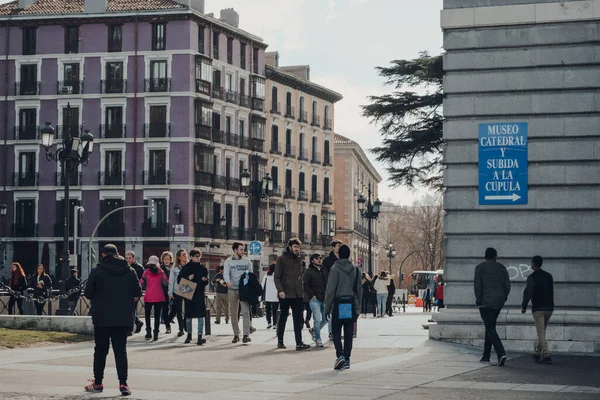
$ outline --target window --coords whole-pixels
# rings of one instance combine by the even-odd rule
[[[299,175],[299,183],[298,188],[299,186],[299,191],[305,191],[305,174],[304,172],[300,172]]]
[[[80,75],[80,65],[77,63],[70,63],[68,64],[64,64],[63,78],[63,82],[59,92],[61,94],[81,94]]]
[[[65,29],[65,53],[67,54],[74,53],[78,53],[79,45],[79,37],[78,26],[66,26]]]
[[[257,139],[264,140],[265,138],[265,121],[261,119],[254,119],[252,122],[252,138]]]
[[[117,106],[115,107],[106,107],[105,112],[105,122],[104,137],[109,138],[123,138],[123,111],[122,107]]]
[[[212,78],[213,74],[212,66],[210,60],[209,60],[198,56],[196,64],[196,79],[200,79],[206,82],[212,82]]]
[[[205,27],[201,25],[198,25],[198,52],[202,54],[205,54]]]
[[[312,160],[318,160],[318,152],[317,154],[318,146],[318,140],[316,136],[313,136],[312,139]]]
[[[167,65],[167,61],[165,60],[150,61],[150,91],[168,91],[169,89]]]
[[[244,137],[245,135],[245,120],[239,120],[239,127],[238,134],[240,137]]]
[[[17,95],[39,95],[39,87],[37,79],[37,64],[28,64],[26,65],[21,65],[20,70],[20,81],[18,86]]]
[[[241,43],[240,52],[240,67],[245,70],[246,68],[246,45],[245,43]]]
[[[314,125],[318,125],[319,123],[319,117],[317,113],[317,101],[313,101],[312,104],[312,124]]]
[[[225,132],[228,133],[232,133],[232,117],[230,116],[226,116],[225,123]]]
[[[212,223],[213,213],[213,203],[212,201],[213,197],[207,194],[198,194],[194,200],[194,223],[207,224]]]
[[[213,32],[213,51],[212,51],[214,60],[215,59],[219,59],[219,36],[220,36],[218,32]]]
[[[256,74],[260,73],[259,72],[259,49],[257,48],[253,48],[253,72]]]
[[[35,200],[31,199],[25,200],[17,200],[15,207],[15,236],[20,237],[27,237],[36,236],[35,227]]]
[[[108,52],[122,52],[122,25],[109,25],[108,30]]]
[[[273,187],[276,189],[278,185],[278,167],[276,166],[272,166],[271,169],[271,176],[273,180]]]
[[[225,85],[225,90],[228,92],[233,91],[233,75],[231,74],[226,74]]]
[[[117,211],[107,217],[104,223],[100,225],[99,232],[101,236],[120,236],[124,235],[123,211]],[[121,199],[106,199],[101,201],[100,213],[100,217],[103,217],[110,212],[116,209],[124,206],[124,201]]]
[[[325,105],[324,110],[324,128],[327,129],[331,129],[330,111],[329,106],[330,105]]]
[[[158,105],[156,106],[150,106],[149,111],[150,127],[150,131],[151,137],[165,137],[166,135],[167,111],[167,105]]]
[[[152,50],[166,50],[166,23],[156,23],[152,25]]]
[[[210,103],[202,102],[196,102],[196,123],[205,126],[212,126],[212,106]]]
[[[105,93],[120,93],[124,92],[123,67],[123,62],[107,62],[105,69],[106,80],[105,85]]]
[[[22,55],[36,55],[36,27],[25,27],[22,30],[23,36],[22,40],[23,44]]]
[[[121,185],[125,183],[122,180],[122,152],[118,150],[114,151],[105,151],[105,163],[104,167],[105,173],[105,179],[104,184],[111,185]]]
[[[19,155],[19,171],[21,175],[29,175],[35,173],[36,157],[36,152],[20,152]]]
[[[195,171],[199,171],[213,174],[214,170],[213,160],[214,158],[214,153],[211,153],[207,147],[198,147],[195,153]]]
[[[62,125],[61,130],[65,131],[70,128],[70,135],[77,136],[79,135],[79,111],[80,111],[78,107],[70,107],[70,116],[65,106],[64,106],[62,114]]]
[[[166,184],[166,176],[167,172],[166,161],[166,150],[149,150],[149,171],[147,184]]]
[[[227,38],[227,63],[232,64],[233,64],[233,39],[231,38]]]
[[[280,109],[279,111],[278,94],[278,88],[275,86],[273,86],[272,89],[272,99],[271,112],[279,114]]]
[[[252,83],[253,87],[252,94],[254,98],[264,100],[265,98],[265,82],[263,78],[253,76],[253,80]]]
[[[324,143],[324,165],[333,165],[331,164],[330,147],[330,143],[327,139]]]
[[[221,71],[216,69],[213,69],[213,86],[218,88],[222,87]]]
[[[150,228],[162,228],[166,227],[167,223],[167,199],[154,198],[152,203],[154,207],[152,210],[147,207],[146,212],[148,223]],[[149,200],[146,200],[145,203],[148,204]]]
[[[19,109],[19,118],[17,135],[16,139],[26,140],[29,139],[37,139],[37,128],[36,124],[37,118],[37,109]]]

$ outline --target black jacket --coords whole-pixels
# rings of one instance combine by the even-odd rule
[[[25,278],[21,276],[14,276],[9,279],[8,284],[8,285],[12,290],[20,292],[24,294],[23,292],[25,292],[27,288],[27,284]]]
[[[551,274],[541,269],[540,268],[527,277],[527,285],[524,291],[523,297],[522,308],[526,309],[530,299],[532,302],[532,311],[554,311],[554,305],[553,278]]]
[[[224,294],[228,294],[228,290],[227,286],[224,286],[220,283],[222,283],[224,278],[223,273],[219,272],[213,279],[213,283],[215,290],[216,293]],[[221,282],[217,282],[218,278]]]
[[[67,292],[74,288],[79,286],[81,281],[77,278],[74,276],[70,276],[65,282],[65,289]],[[75,301],[79,299],[81,295],[81,291],[77,291],[70,295],[68,299],[72,301]]]
[[[38,275],[36,274],[31,278],[30,287],[34,289],[33,294],[34,298],[48,298],[52,289],[52,281],[49,275],[44,274],[41,278],[41,282],[43,282],[43,286],[41,289],[38,285]]]
[[[331,251],[329,255],[329,256],[324,259],[322,264],[328,274],[333,265],[338,259],[333,251]]]
[[[240,301],[245,301],[252,305],[259,303],[259,299],[263,293],[263,289],[256,275],[252,273],[248,273],[241,276],[239,283],[239,293]],[[248,278],[247,284],[243,284],[246,278]]]
[[[304,273],[303,277],[304,297],[304,302],[307,302],[311,300],[313,296],[316,296],[317,300],[323,302],[325,298],[325,293],[328,275],[326,269],[323,267],[319,269],[311,263]]]
[[[135,263],[130,266],[130,267],[134,269],[138,278],[138,282],[140,280],[145,270],[143,266],[136,262]]]
[[[189,261],[182,269],[178,277],[178,284],[181,279],[187,279],[197,284],[192,300],[184,299],[185,303],[185,318],[195,318],[206,317],[205,287],[208,285],[208,270],[204,265]],[[193,279],[189,279],[191,274],[195,275]],[[206,281],[202,280],[203,277],[207,277]]]
[[[388,298],[393,298],[393,297],[395,294],[396,289],[395,287],[395,283],[394,279],[390,279],[390,283],[388,286]]]
[[[475,268],[474,281],[474,289],[476,301],[476,305],[479,307],[497,309],[502,309],[507,299],[511,289],[511,285],[508,273],[505,266],[495,261],[489,260],[480,264]]]
[[[125,260],[110,256],[102,259],[98,266],[91,270],[84,292],[84,296],[92,301],[91,313],[93,324],[100,327],[133,327],[134,298],[139,298],[142,293],[135,270],[129,266]]]

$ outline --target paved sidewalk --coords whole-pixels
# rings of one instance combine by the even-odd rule
[[[360,320],[351,369],[346,371],[333,371],[334,352],[329,341],[323,349],[312,348],[304,352],[295,352],[291,325],[286,332],[287,350],[276,350],[275,330],[266,330],[264,319],[253,321],[257,330],[250,345],[231,344],[231,325],[213,325],[213,334],[205,346],[183,345],[184,338],[162,335],[158,343],[146,342],[139,333],[129,342],[130,384],[134,399],[245,399],[336,399],[340,400],[367,399],[481,399],[543,399],[548,400],[579,399],[588,400],[600,398],[600,357],[554,357],[555,365],[543,367],[532,362],[529,355],[510,355],[506,367],[488,366],[479,363],[480,350],[467,347],[428,340],[427,331],[421,327],[431,315],[415,312],[409,312],[390,318]],[[83,386],[91,375],[93,343],[33,349],[0,351],[0,398],[13,400],[28,399],[100,399],[119,398],[113,356],[108,357],[104,394],[87,394],[82,392]],[[305,342],[311,339],[305,329]]]

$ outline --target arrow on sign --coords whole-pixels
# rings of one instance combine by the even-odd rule
[[[493,196],[485,196],[485,200],[512,200],[513,202],[518,200],[522,197],[514,193],[512,195],[508,195],[502,196],[503,195]]]

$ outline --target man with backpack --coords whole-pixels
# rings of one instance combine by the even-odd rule
[[[232,343],[239,343],[240,328],[239,330],[238,308],[241,307],[241,313],[243,321],[243,337],[242,342],[247,343],[251,341],[249,336],[251,331],[250,322],[250,306],[248,302],[240,299],[239,286],[240,278],[246,273],[252,271],[252,264],[250,260],[244,256],[244,242],[235,241],[232,245],[233,255],[224,261],[224,266],[223,279],[227,285],[231,319],[234,336]]]
[[[332,323],[332,327],[333,339],[336,350],[336,360],[333,368],[337,370],[350,368],[350,359],[352,350],[354,322],[358,319],[360,311],[360,300],[362,297],[362,283],[359,270],[349,259],[350,255],[350,248],[346,245],[342,245],[339,250],[339,260],[335,262],[329,273],[325,296],[325,313],[330,316]],[[341,340],[342,328],[344,332],[344,343],[343,348]]]

